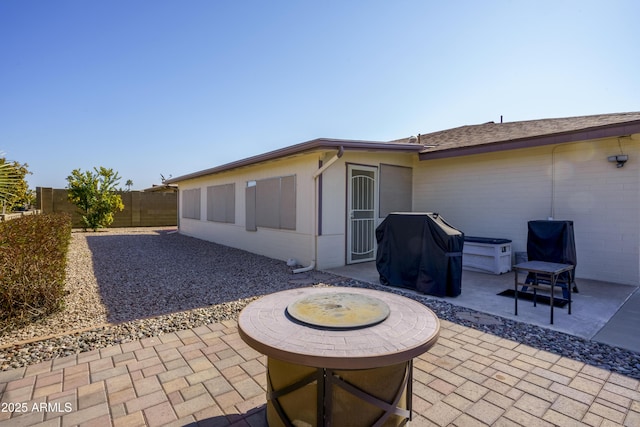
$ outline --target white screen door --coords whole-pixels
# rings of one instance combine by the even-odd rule
[[[376,260],[376,248],[375,233],[377,212],[376,193],[376,179],[377,169],[373,167],[353,165],[348,165],[347,206],[347,264]]]

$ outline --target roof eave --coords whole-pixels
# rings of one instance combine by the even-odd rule
[[[617,137],[640,133],[640,120],[622,123],[619,123],[572,131],[502,141],[498,141],[477,145],[430,151],[422,151],[419,155],[419,160],[430,160],[479,154],[526,148],[532,148],[541,146]]]
[[[177,185],[163,184],[155,185],[154,183],[151,187],[141,190],[144,192],[157,192],[165,190],[178,190]]]
[[[229,163],[166,180],[165,183],[170,184],[223,172],[242,167],[249,166],[268,161],[317,150],[336,149],[342,148],[351,151],[392,151],[399,152],[418,153],[425,148],[416,144],[352,140],[348,140],[320,138],[286,147]]]

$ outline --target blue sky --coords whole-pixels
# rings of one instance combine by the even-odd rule
[[[632,111],[640,111],[640,56],[638,52],[640,3],[634,0],[438,1],[417,0],[369,1],[126,0],[1,0],[0,5],[0,150],[9,159],[28,164],[33,174],[28,179],[30,186],[63,188],[72,169],[88,170],[101,165],[120,173],[122,186],[130,178],[138,190],[160,183],[160,175],[174,177],[320,137],[372,140],[386,140],[490,121],[510,121]]]

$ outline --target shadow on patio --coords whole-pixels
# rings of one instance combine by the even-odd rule
[[[604,343],[640,353],[640,337],[637,333],[637,323],[633,318],[638,319],[640,311],[639,287],[577,278],[576,282],[580,293],[572,293],[572,314],[568,315],[567,307],[555,309],[554,325],[549,325],[549,306],[539,303],[535,308],[532,302],[520,300],[518,304],[518,316],[514,316],[514,299],[496,295],[505,290],[514,288],[514,272],[497,275],[463,270],[462,277],[461,294],[457,297],[427,297],[440,301],[513,320],[535,325],[586,339]],[[327,270],[331,273],[379,285],[380,281],[375,262],[368,262]]]
[[[314,272],[303,277],[293,275],[285,262],[167,231],[161,230],[151,234],[126,233],[122,234],[100,233],[87,234],[86,239],[92,254],[93,270],[98,284],[100,296],[107,309],[109,322],[116,323],[209,306],[297,287],[303,284],[311,285],[323,281],[330,281],[335,278],[326,273]]]

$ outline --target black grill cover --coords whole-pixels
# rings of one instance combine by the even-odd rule
[[[577,262],[574,232],[573,221],[565,220],[537,220],[528,222],[527,256],[529,261],[539,261],[569,264],[576,266]],[[575,268],[570,272],[563,273],[559,277],[557,281],[567,283],[573,283],[575,276]]]
[[[378,245],[376,263],[382,284],[413,289],[426,294],[440,296],[458,296],[461,292],[462,258],[464,239],[463,233],[451,226],[438,213],[390,213],[376,229],[376,237]]]

